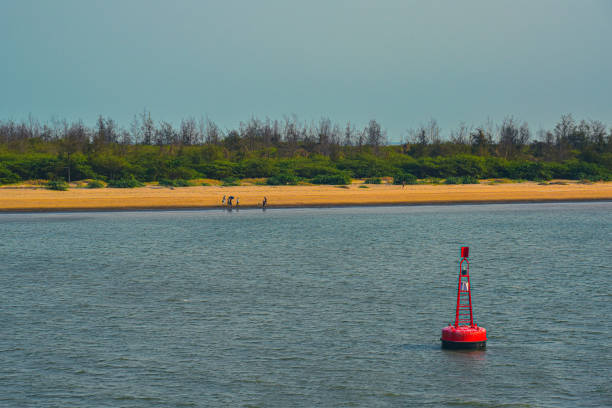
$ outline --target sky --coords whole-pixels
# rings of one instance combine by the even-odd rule
[[[533,130],[553,127],[563,113],[572,113],[575,118],[597,119],[612,126],[612,0],[451,0],[303,1],[281,0],[168,1],[146,0],[0,0],[0,120],[22,120],[30,115],[43,121],[56,117],[93,124],[98,115],[109,116],[127,128],[134,115],[147,109],[155,120],[179,123],[181,118],[207,116],[224,128],[232,128],[253,116],[276,119],[293,114],[308,122],[326,116],[339,123],[350,121],[360,128],[373,118],[383,125],[392,141],[400,139],[408,130],[436,118],[445,135],[462,121],[475,126],[490,120],[500,123],[507,115],[528,123]]]

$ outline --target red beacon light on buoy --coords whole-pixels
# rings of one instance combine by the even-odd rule
[[[441,339],[443,348],[452,349],[484,349],[486,346],[486,329],[482,327],[478,327],[473,321],[473,317],[471,297],[471,292],[468,255],[469,257],[469,247],[461,247],[461,260],[459,266],[459,273],[457,297],[455,323],[443,328]]]

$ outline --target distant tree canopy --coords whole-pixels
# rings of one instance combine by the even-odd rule
[[[534,136],[527,123],[508,117],[500,124],[489,123],[474,127],[462,123],[445,139],[435,119],[418,128],[408,130],[404,142],[394,145],[388,143],[386,132],[377,120],[370,120],[361,131],[351,123],[341,126],[326,118],[310,123],[299,121],[296,116],[287,116],[280,120],[250,118],[235,129],[223,130],[208,118],[186,118],[177,127],[165,121],[154,122],[148,111],[133,118],[127,130],[110,118],[99,117],[93,128],[80,122],[55,121],[43,124],[32,118],[25,121],[0,121],[0,185],[32,179],[66,179],[69,173],[72,180],[86,179],[151,181],[205,178],[219,179],[242,178],[270,178],[271,184],[294,184],[301,180],[316,182],[345,182],[349,178],[399,177],[436,178],[458,177],[545,180],[553,178],[603,180],[612,180],[612,130],[600,121],[593,120],[576,122],[571,115],[563,115],[552,130],[540,129]]]

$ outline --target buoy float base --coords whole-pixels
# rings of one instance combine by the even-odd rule
[[[442,343],[442,348],[451,349],[466,349],[471,350],[486,349],[486,329],[482,327],[478,327],[477,325],[469,326],[458,326],[450,325],[442,329],[442,335],[441,339]]]
[[[442,340],[442,348],[446,349],[457,350],[481,350],[486,348],[486,341],[478,342],[458,342],[448,341]]]

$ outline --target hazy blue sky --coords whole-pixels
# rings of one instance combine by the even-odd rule
[[[56,0],[50,1],[0,0],[0,119],[24,119],[29,113],[44,121],[54,116],[93,123],[98,114],[110,116],[127,126],[134,114],[149,108],[155,120],[179,121],[181,117],[206,115],[227,128],[252,115],[275,118],[294,113],[306,121],[328,115],[333,121],[351,121],[362,127],[371,117],[380,121],[396,141],[406,128],[414,127],[434,116],[446,133],[462,120],[477,125],[489,118],[498,122],[508,114],[529,122],[532,128],[551,127],[563,113],[573,113],[576,118],[594,118],[612,125],[612,0],[414,1],[288,1],[177,1],[127,0],[116,1]]]

